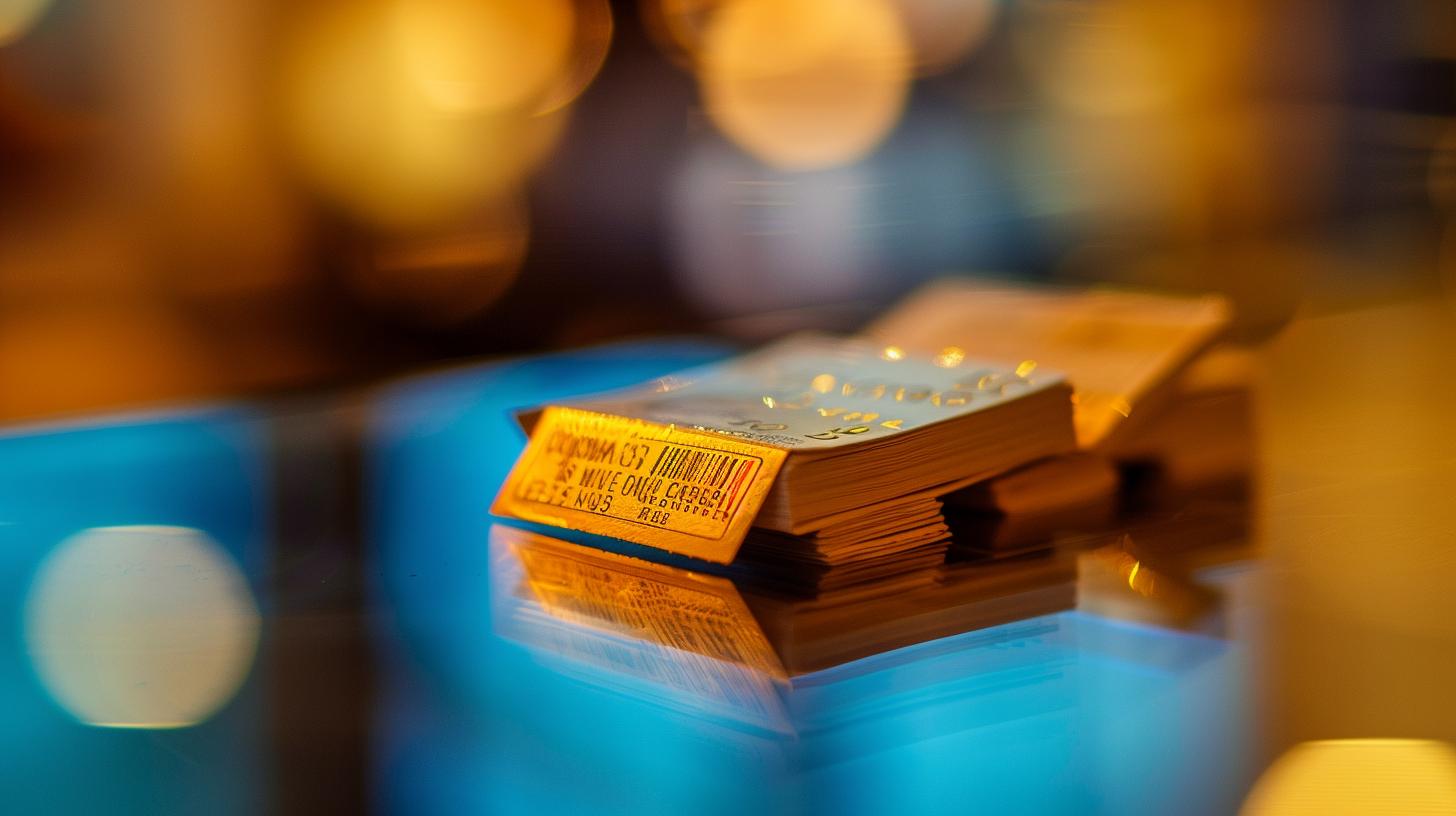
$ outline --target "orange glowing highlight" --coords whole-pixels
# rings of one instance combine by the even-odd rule
[[[575,23],[574,10],[569,0],[533,0],[529,4],[505,0],[415,0],[391,6],[388,27],[403,68],[430,103],[446,111],[498,111],[516,108],[544,90],[558,76],[567,63]]]
[[[960,365],[964,360],[966,355],[963,349],[955,346],[950,346],[941,350],[934,358],[934,363],[938,366],[946,368],[952,368]]]
[[[289,146],[305,174],[318,191],[362,220],[394,228],[443,223],[466,213],[481,202],[515,191],[554,146],[566,121],[563,111],[536,117],[531,112],[565,64],[574,18],[565,0],[539,4],[472,4],[457,0],[434,0],[420,4],[370,0],[358,3],[332,3],[309,8],[287,45],[284,58],[284,114]],[[513,42],[489,55],[492,43]]]
[[[565,62],[558,70],[556,77],[533,107],[533,112],[538,115],[558,110],[572,103],[590,84],[600,70],[608,54],[614,31],[614,22],[608,0],[575,0],[575,25],[570,49]]]
[[[1342,739],[1305,742],[1284,753],[1261,775],[1240,811],[1241,816],[1337,816],[1378,813],[1403,814],[1456,812],[1456,750],[1444,742],[1416,739]]]
[[[815,169],[850,163],[871,151],[898,121],[908,88],[912,59],[901,22],[895,10],[883,0],[735,0],[715,13],[708,24],[700,81],[709,116],[735,143],[767,163],[790,170]]]

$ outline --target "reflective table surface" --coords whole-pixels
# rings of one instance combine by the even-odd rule
[[[1456,780],[1445,741],[1456,738],[1456,548],[1456,425],[1450,422],[1452,329],[1442,307],[1406,304],[1298,321],[1258,353],[1251,500],[1191,497],[1058,549],[1055,569],[989,607],[974,591],[889,600],[811,640],[807,623],[719,577],[599,552],[581,538],[510,526],[488,516],[488,504],[523,443],[513,409],[638,381],[730,355],[731,349],[705,341],[640,342],[429,373],[344,396],[170,409],[7,430],[0,438],[0,751],[0,801],[7,812],[796,813],[1286,813],[1269,805],[1352,774],[1399,780],[1397,793]]]

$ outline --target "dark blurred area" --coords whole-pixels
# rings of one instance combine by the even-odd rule
[[[711,332],[749,341],[803,326],[851,329],[920,282],[951,272],[1223,291],[1235,300],[1244,337],[1268,335],[1299,308],[1317,311],[1440,287],[1456,249],[1456,7],[1447,1],[1208,3],[1154,0],[641,0],[356,0],[352,2],[3,0],[0,16],[0,419],[26,418],[170,400],[348,385],[435,361],[572,346],[635,334]]]

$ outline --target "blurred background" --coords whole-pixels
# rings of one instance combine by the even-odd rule
[[[924,738],[919,706],[886,705],[884,733],[910,747],[874,772],[832,762],[799,796],[905,795],[904,779],[970,796],[988,779],[1018,796],[1049,792],[1073,810],[1169,812],[1239,803],[1261,769],[1287,750],[1380,750],[1379,771],[1451,782],[1456,755],[1440,747],[1440,773],[1426,771],[1396,736],[1455,743],[1456,581],[1451,286],[1456,273],[1456,4],[1448,0],[636,0],[0,0],[0,423],[218,400],[223,409],[5,432],[0,452],[0,713],[8,726],[0,797],[18,811],[91,811],[117,797],[135,812],[353,810],[370,801],[453,814],[462,800],[509,805],[522,777],[554,803],[568,782],[630,802],[640,733],[669,740],[656,773],[669,806],[720,790],[682,770],[722,767],[720,748],[759,772],[759,744],[715,741],[650,706],[610,706],[489,636],[485,503],[518,451],[508,409],[661,375],[797,328],[852,331],[926,280],[951,274],[1223,292],[1236,304],[1235,339],[1267,340],[1251,397],[1255,506],[1237,508],[1261,548],[1262,570],[1231,590],[1230,641],[1064,616],[1087,659],[1050,648],[1049,675],[1017,730],[963,737],[984,763]],[[663,334],[713,335],[711,343],[656,341],[408,381],[360,397],[355,387],[428,367]],[[879,732],[832,739],[811,760],[882,744]],[[721,770],[710,781],[737,796],[775,790]],[[925,669],[926,689],[976,671]],[[1346,762],[1309,788],[1339,792]],[[1045,786],[1040,768],[1071,768],[1060,788]],[[946,704],[1003,709],[959,691]],[[95,603],[94,619],[68,614],[72,599]]]
[[[957,272],[1059,280],[1110,280],[1230,293],[1245,337],[1267,336],[1293,313],[1437,290],[1456,262],[1456,7],[1446,0],[1203,3],[1174,0],[363,0],[286,3],[273,0],[0,0],[0,419],[18,419],[156,401],[346,385],[439,360],[570,346],[635,334],[706,331],[751,341],[796,327],[851,329],[926,278]]]

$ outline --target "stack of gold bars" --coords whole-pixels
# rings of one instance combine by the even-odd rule
[[[1221,297],[1182,297],[1110,290],[1050,290],[951,280],[931,285],[852,338],[796,335],[745,356],[618,391],[527,410],[519,418],[531,437],[494,503],[496,515],[625,540],[691,559],[691,571],[730,578],[786,665],[807,671],[863,655],[865,645],[910,642],[1071,607],[1075,602],[1076,562],[1050,548],[1057,534],[1104,530],[1123,508],[1135,482],[1137,496],[1167,498],[1214,485],[1236,486],[1248,467],[1248,358],[1240,352],[1213,349],[1228,328],[1229,309]],[[573,583],[582,587],[635,561],[605,552],[595,561],[580,548],[572,558],[591,567]],[[561,564],[563,551],[535,543],[533,564]]]

